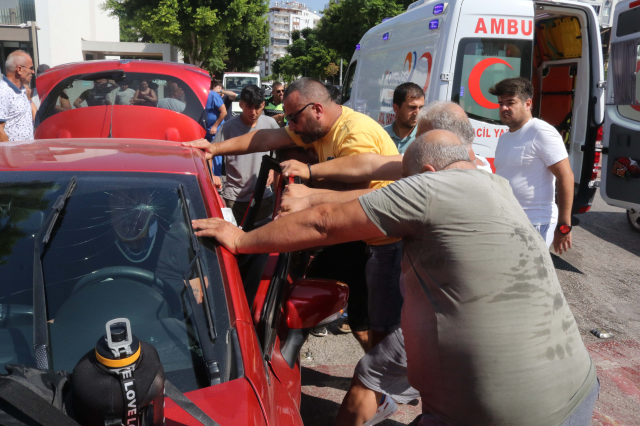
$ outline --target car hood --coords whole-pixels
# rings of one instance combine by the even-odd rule
[[[266,425],[258,398],[247,378],[240,378],[231,381],[206,388],[186,393],[185,395],[211,418],[222,426],[228,425],[241,426]],[[169,398],[165,397],[165,411],[166,425],[197,425],[201,424]]]

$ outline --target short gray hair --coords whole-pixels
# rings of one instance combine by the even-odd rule
[[[29,56],[29,54],[22,50],[15,50],[9,54],[6,60],[5,64],[5,68],[6,72],[14,72],[18,66],[22,66],[24,62],[21,58],[25,56]]]
[[[419,122],[423,120],[430,122],[431,126],[434,130],[447,130],[457,135],[460,139],[465,147],[471,146],[475,136],[475,131],[464,111],[458,104],[450,101],[434,101],[423,107],[418,118]]]
[[[422,173],[425,165],[431,165],[437,172],[454,163],[462,161],[470,161],[469,155],[465,146],[461,144],[458,137],[452,132],[449,133],[450,137],[430,137],[431,132],[427,132],[416,139],[407,149],[403,158],[406,166],[406,170],[410,175],[414,175]]]

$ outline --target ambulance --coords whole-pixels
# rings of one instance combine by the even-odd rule
[[[367,114],[384,126],[394,121],[392,101],[395,87],[410,80],[424,89],[427,103],[437,100],[450,100],[459,104],[467,113],[476,132],[473,150],[493,163],[498,137],[509,129],[500,123],[497,98],[489,94],[488,89],[496,83],[506,78],[521,76],[531,80],[535,88],[533,107],[533,115],[557,127],[563,138],[575,178],[574,214],[589,211],[598,184],[596,168],[596,140],[605,115],[605,78],[599,25],[596,13],[589,4],[572,1],[489,0],[419,0],[409,6],[407,11],[369,30],[355,48],[343,85],[343,104],[355,110]]]
[[[607,203],[626,209],[628,222],[634,232],[640,232],[640,0],[619,1],[614,10],[612,28],[610,57],[607,78],[607,93],[605,113],[605,121],[602,154],[602,165],[600,194]]]

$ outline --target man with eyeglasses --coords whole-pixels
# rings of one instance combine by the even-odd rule
[[[326,87],[320,82],[311,78],[302,78],[289,85],[284,94],[284,110],[292,112],[287,114],[288,124],[285,128],[270,130],[259,130],[214,144],[201,140],[186,143],[182,145],[200,148],[206,151],[207,158],[217,155],[237,155],[295,147],[312,148],[317,152],[320,163],[336,158],[365,153],[374,153],[384,155],[398,155],[398,150],[389,136],[379,124],[369,117],[337,104],[332,100]],[[397,261],[400,239],[381,237],[366,240],[372,258],[361,256],[367,248],[362,242],[356,242],[354,246],[339,252],[337,246],[325,249],[313,260],[319,262],[322,257],[331,257],[330,261],[325,262],[329,270],[325,269],[323,278],[341,279],[334,272],[341,267],[346,273],[359,272],[359,278],[350,282],[346,279],[341,280],[350,285],[349,324],[354,335],[365,351],[369,350],[374,340],[379,340],[398,323],[402,300],[387,300],[386,306],[382,307],[379,317],[375,318],[370,311],[369,289],[381,286],[392,287],[399,296],[398,283],[400,266]],[[330,189],[343,189],[380,188],[392,183],[384,181],[374,181],[357,184],[327,183],[318,182],[318,186],[324,186]],[[372,329],[378,329],[380,333],[377,339],[374,333],[369,333],[370,323]],[[364,261],[352,261],[355,256]],[[383,290],[375,290],[376,294],[382,294]],[[366,281],[363,286],[365,271],[366,262]],[[336,253],[330,254],[335,247]],[[383,246],[390,249],[384,251]],[[374,284],[370,278],[375,278]]]
[[[33,118],[31,103],[26,92],[35,71],[32,59],[27,53],[21,50],[16,50],[9,55],[5,63],[6,74],[0,82],[0,142],[11,141],[34,140]]]
[[[283,99],[285,90],[283,83],[279,82],[275,82],[272,87],[272,96],[266,99],[264,114],[273,118],[274,118],[280,127],[284,127],[286,124],[285,120]]]

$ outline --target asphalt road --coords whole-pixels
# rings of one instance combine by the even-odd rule
[[[573,229],[573,249],[560,257],[552,255],[559,279],[585,342],[596,365],[601,383],[601,389],[591,426],[640,425],[640,235],[631,231],[624,210],[607,205],[597,193],[591,212],[577,216],[581,224]],[[323,338],[310,337],[302,350],[302,416],[306,426],[331,425],[350,382],[355,365],[363,353],[352,335],[330,335]],[[420,413],[420,406],[400,406],[398,412],[380,426],[407,425]],[[589,331],[597,326],[613,333],[614,337],[608,340],[597,339]]]

